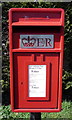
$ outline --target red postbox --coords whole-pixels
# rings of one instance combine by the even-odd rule
[[[61,110],[62,92],[62,71],[63,59],[64,39],[64,10],[60,8],[11,8],[9,11],[9,30],[10,50],[10,83],[11,103],[12,111],[15,112],[58,112]]]

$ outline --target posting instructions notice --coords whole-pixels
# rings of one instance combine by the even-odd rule
[[[46,97],[46,65],[28,65],[29,75],[29,97]]]

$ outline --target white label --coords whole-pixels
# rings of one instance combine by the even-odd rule
[[[29,97],[46,97],[46,65],[30,65],[28,66],[29,68]]]

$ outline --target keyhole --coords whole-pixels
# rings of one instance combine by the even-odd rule
[[[21,86],[23,83],[24,82],[21,82]]]

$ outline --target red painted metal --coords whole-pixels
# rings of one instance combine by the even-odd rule
[[[62,94],[62,70],[63,60],[64,40],[64,10],[60,8],[11,8],[9,11],[9,31],[10,51],[10,84],[11,104],[11,108],[13,112],[58,112],[61,110]],[[46,65],[46,97],[28,97],[28,65]],[[50,35],[50,34],[54,35],[54,48],[49,49],[45,48],[23,48],[25,49],[20,48],[20,34],[24,34],[45,35]]]

